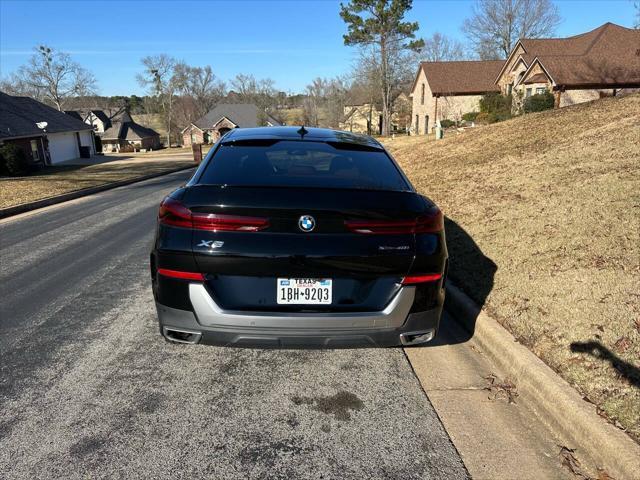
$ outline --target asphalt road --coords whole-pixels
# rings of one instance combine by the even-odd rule
[[[375,478],[467,478],[466,469],[400,348],[321,351],[279,350],[249,350],[167,344],[158,333],[148,273],[148,258],[158,205],[162,197],[190,175],[183,172],[99,194],[93,197],[0,224],[0,478]]]

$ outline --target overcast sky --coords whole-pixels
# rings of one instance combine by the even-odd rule
[[[135,82],[135,75],[141,70],[140,58],[148,54],[167,53],[194,65],[211,65],[216,75],[226,81],[239,73],[251,73],[260,78],[269,77],[275,79],[278,90],[299,92],[316,76],[328,77],[349,72],[355,55],[355,49],[343,46],[342,38],[346,28],[339,16],[339,1],[329,0],[307,1],[218,1],[214,2],[142,1],[90,1],[43,2],[8,0],[0,0],[0,74],[4,77],[25,62],[35,46],[43,44],[65,51],[97,77],[100,95],[127,95],[145,93]],[[598,0],[586,1],[561,0],[556,2],[564,19],[557,32],[558,36],[570,36],[590,30],[608,21],[629,27],[633,24],[634,10],[632,0]],[[426,37],[437,31],[464,41],[460,28],[465,18],[469,15],[472,2],[461,0],[438,1],[414,0],[414,7],[407,18],[420,24],[419,36]]]

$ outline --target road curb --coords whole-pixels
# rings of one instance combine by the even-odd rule
[[[116,188],[147,180],[197,167],[197,164],[192,166],[187,166],[165,171],[118,181],[74,191],[32,202],[22,204],[11,207],[0,209],[0,219],[6,218],[38,209],[57,204]]]
[[[552,429],[560,432],[575,444],[567,447],[576,448],[578,453],[589,456],[597,466],[605,469],[608,474],[618,479],[640,479],[640,446],[623,432],[599,416],[594,405],[583,400],[578,392],[526,347],[516,341],[512,334],[487,314],[456,286],[448,282],[446,287],[447,293],[445,307],[462,326],[471,333],[485,354],[504,371],[517,386],[520,398],[534,410],[539,420]]]

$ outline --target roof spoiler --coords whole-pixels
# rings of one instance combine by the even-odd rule
[[[246,138],[232,139],[221,141],[221,145],[225,146],[248,147],[269,147],[281,141],[300,141],[293,138]],[[362,143],[347,141],[332,141],[316,140],[319,142],[327,144],[338,150],[353,151],[384,151],[383,147],[379,144],[373,143]]]

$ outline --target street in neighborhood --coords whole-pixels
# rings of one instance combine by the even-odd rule
[[[467,478],[467,471],[401,349],[311,350],[260,350],[171,345],[159,335],[148,275],[148,257],[159,201],[192,173],[187,171],[128,186],[1,222],[0,227],[1,255],[0,386],[0,478],[180,478],[209,476],[217,478]]]
[[[640,182],[640,2],[625,0],[560,1],[554,0],[345,0],[269,1],[127,2],[127,15],[113,15],[120,2],[0,1],[0,480],[113,478],[340,479],[640,480]],[[212,29],[199,19],[213,17]]]

